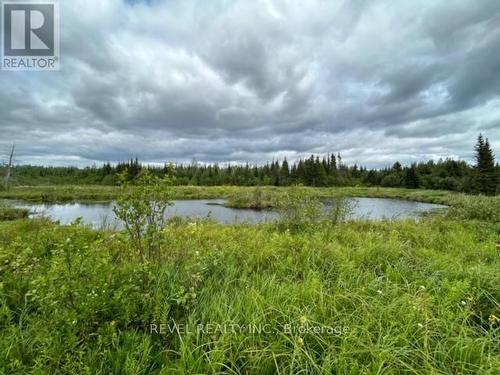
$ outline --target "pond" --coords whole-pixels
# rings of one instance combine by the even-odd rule
[[[225,207],[224,200],[177,200],[167,209],[167,218],[178,216],[192,218],[205,218],[209,217],[222,224],[246,223],[258,223],[271,221],[278,218],[278,213],[271,210],[237,209]],[[88,203],[34,204],[22,202],[12,202],[17,207],[30,209],[32,217],[44,215],[58,221],[62,224],[68,224],[81,217],[84,223],[89,224],[97,228],[102,227],[121,228],[120,224],[113,212],[114,203]],[[381,220],[386,219],[394,220],[399,219],[418,219],[422,213],[429,212],[435,209],[447,207],[439,205],[394,199],[372,198],[348,198],[352,208],[349,219]]]

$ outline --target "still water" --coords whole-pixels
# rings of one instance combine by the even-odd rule
[[[188,218],[210,218],[218,222],[226,224],[243,223],[256,223],[272,221],[278,218],[278,213],[271,210],[235,209],[223,206],[225,200],[177,200],[167,209],[167,218],[177,216]],[[114,203],[74,203],[52,204],[32,204],[20,202],[15,202],[16,207],[31,209],[32,216],[44,215],[58,221],[62,224],[68,224],[81,217],[84,223],[97,227],[105,225],[114,228],[121,228],[120,224],[113,212]],[[446,206],[393,199],[371,198],[349,198],[352,211],[348,219],[357,219],[376,220],[389,219],[393,220],[402,219],[416,219],[423,213]]]

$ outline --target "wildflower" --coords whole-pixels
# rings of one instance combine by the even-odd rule
[[[461,302],[462,306],[466,306],[467,305],[466,301],[462,300]]]
[[[424,325],[421,323],[419,323],[417,324],[419,328],[424,328]]]
[[[300,346],[303,346],[304,345],[304,341],[300,336],[297,340],[297,344]]]
[[[383,294],[382,290],[377,290],[378,295],[379,294]]]
[[[308,319],[307,318],[306,316],[301,316],[300,318],[300,322],[302,325],[306,324]]]
[[[496,315],[492,314],[491,316],[490,314],[489,320],[491,324],[500,323],[500,317],[499,319]]]
[[[200,252],[199,251],[195,251],[195,255],[198,256],[200,255]]]

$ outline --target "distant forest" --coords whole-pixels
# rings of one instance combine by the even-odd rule
[[[313,155],[290,164],[286,159],[281,161],[273,161],[263,165],[237,164],[204,164],[198,163],[184,164],[157,166],[142,164],[137,158],[116,164],[106,163],[101,166],[94,166],[81,169],[74,167],[49,167],[25,165],[13,166],[11,172],[11,185],[61,185],[65,184],[80,185],[118,185],[118,174],[125,174],[127,179],[133,182],[145,169],[158,176],[168,174],[170,169],[174,171],[176,185],[199,185],[203,186],[226,185],[252,186],[261,185],[283,186],[300,185],[321,187],[338,186],[374,186],[437,189],[493,195],[500,193],[500,169],[487,139],[479,136],[475,148],[475,164],[470,166],[467,162],[448,159],[416,163],[404,167],[400,162],[395,162],[392,166],[381,169],[368,169],[364,167],[345,163],[340,154],[330,154],[322,156]],[[0,167],[0,176],[6,174],[5,167]]]

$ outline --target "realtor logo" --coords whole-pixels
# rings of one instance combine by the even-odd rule
[[[59,5],[55,0],[50,1],[2,1],[2,54],[1,69],[6,70],[59,70]]]

